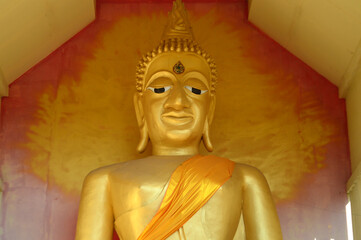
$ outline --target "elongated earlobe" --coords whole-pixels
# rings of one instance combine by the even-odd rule
[[[149,139],[148,132],[146,124],[145,124],[141,127],[140,128],[140,140],[137,147],[137,151],[140,153],[144,152],[147,146]]]
[[[135,93],[133,99],[135,108],[136,116],[140,132],[140,140],[137,147],[137,151],[140,153],[144,152],[147,146],[149,139],[147,124],[146,124],[144,116],[143,109],[141,101],[141,96],[139,93]]]
[[[209,125],[208,118],[205,123],[204,129],[202,137],[203,141],[203,143],[206,149],[210,152],[214,151],[213,150],[213,146],[210,139],[209,132]]]
[[[204,128],[202,137],[204,146],[210,152],[214,151],[213,150],[213,146],[210,139],[209,130],[210,125],[213,119],[215,109],[215,105],[216,101],[215,95],[212,95],[207,118],[206,117]]]

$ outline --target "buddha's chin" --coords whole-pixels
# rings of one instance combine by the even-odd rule
[[[174,145],[186,147],[185,146],[196,141],[201,138],[201,134],[197,134],[193,131],[189,129],[185,129],[183,130],[174,130],[168,131],[166,135],[167,139],[167,141],[174,143]]]
[[[151,138],[152,144],[154,140],[161,145],[178,148],[187,147],[190,145],[195,145],[195,143],[200,141],[203,132],[199,129],[203,129],[203,126],[194,121],[193,117],[176,118],[176,119],[165,117],[163,117],[161,124],[158,125],[157,128],[153,128],[151,132]]]

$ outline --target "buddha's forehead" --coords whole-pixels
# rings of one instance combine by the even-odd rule
[[[174,52],[169,53],[163,53],[154,58],[147,68],[145,76],[145,80],[148,81],[151,76],[158,72],[163,71],[167,71],[172,73],[176,75],[183,75],[189,72],[198,72],[200,73],[209,80],[211,76],[211,71],[209,66],[205,59],[199,55],[193,53],[181,52],[180,53]],[[173,69],[175,65],[180,62],[184,67],[184,71],[181,73],[175,73]]]

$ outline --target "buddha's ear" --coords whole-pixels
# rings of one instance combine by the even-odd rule
[[[140,93],[136,92],[134,95],[133,99],[135,108],[136,116],[140,132],[140,140],[137,147],[137,151],[140,153],[144,152],[147,146],[149,138],[147,125],[145,120],[143,107],[142,100],[142,96]]]
[[[216,97],[214,93],[213,95],[212,93],[211,98],[208,114],[207,117],[208,115],[208,119],[209,125],[212,123],[214,115],[216,102]]]
[[[210,139],[209,131],[210,125],[213,119],[215,108],[215,101],[216,103],[215,95],[211,95],[211,99],[209,107],[209,110],[205,121],[203,133],[202,140],[203,138],[203,143],[206,149],[210,152],[214,151],[213,150],[213,146]]]

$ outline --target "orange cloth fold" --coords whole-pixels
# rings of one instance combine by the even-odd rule
[[[186,223],[216,192],[231,176],[234,168],[234,162],[227,159],[215,156],[205,156],[197,155],[182,163],[172,174],[165,196],[158,211],[139,237],[138,240],[161,240],[166,239]]]

